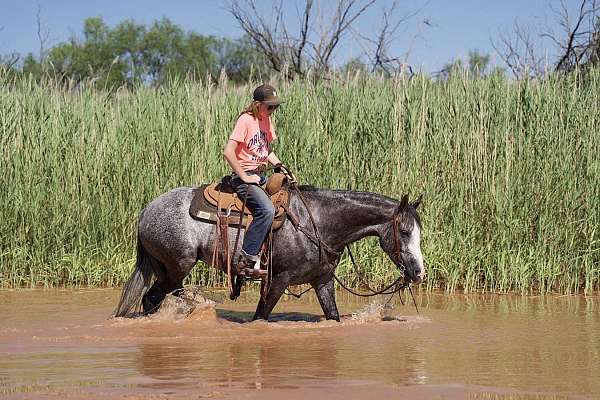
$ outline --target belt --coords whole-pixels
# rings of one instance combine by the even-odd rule
[[[262,175],[266,173],[267,169],[266,165],[260,165],[260,166],[254,169],[255,170],[244,171],[247,173],[253,174]]]

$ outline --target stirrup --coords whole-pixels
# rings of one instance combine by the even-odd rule
[[[268,274],[268,270],[264,269],[250,268],[246,268],[240,273],[245,277],[251,279],[258,279],[266,277]]]

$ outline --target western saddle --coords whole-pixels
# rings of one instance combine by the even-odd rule
[[[197,219],[206,221],[219,222],[219,216],[227,216],[227,222],[229,226],[237,226],[241,223],[242,227],[247,227],[253,219],[251,213],[245,206],[242,213],[243,202],[233,190],[230,184],[231,176],[224,176],[220,182],[201,186],[194,190],[194,195],[190,207],[190,215]],[[275,215],[272,226],[273,231],[279,229],[285,221],[287,208],[289,197],[289,192],[282,186],[286,176],[281,173],[273,173],[263,188],[272,200],[275,210]]]
[[[228,277],[228,285],[231,299],[235,300],[239,295],[244,278],[234,276],[232,264],[236,254],[240,230],[248,226],[252,220],[251,212],[244,206],[243,199],[239,199],[230,184],[231,176],[224,176],[220,182],[201,186],[194,190],[194,195],[190,205],[189,213],[193,218],[208,222],[215,223],[216,233],[211,264],[212,266],[225,272]],[[283,187],[283,183],[286,178],[285,174],[279,173],[273,173],[263,188],[272,200],[275,210],[275,216],[271,228],[271,232],[280,228],[285,221],[289,195],[287,188]],[[263,246],[263,256],[260,261],[270,271],[270,243],[273,235],[269,234]],[[234,249],[230,251],[228,231],[231,226],[236,227],[237,231]],[[268,291],[270,286],[270,277],[261,278],[261,295],[265,295]]]

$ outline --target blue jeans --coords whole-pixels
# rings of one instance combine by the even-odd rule
[[[244,237],[242,248],[243,253],[251,258],[257,256],[272,224],[275,213],[274,207],[271,200],[263,189],[257,185],[244,183],[236,174],[232,174],[231,186],[238,195],[242,202],[246,199],[246,207],[251,211],[253,219],[251,223],[247,228]],[[267,180],[261,175],[261,183]]]

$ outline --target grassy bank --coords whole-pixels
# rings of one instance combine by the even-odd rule
[[[440,83],[421,76],[408,80],[351,79],[315,84],[308,82],[278,83],[279,91],[288,101],[275,117],[280,137],[275,149],[304,182],[323,187],[373,191],[397,198],[409,191],[412,199],[423,192],[424,252],[428,268],[427,286],[450,289],[534,292],[591,292],[600,289],[600,70],[595,70],[584,83],[577,77],[530,82],[512,82],[499,77],[472,80],[459,77]],[[54,85],[26,82],[9,86],[0,76],[0,184],[0,286],[119,285],[133,267],[137,214],[151,199],[172,188],[212,181],[229,171],[220,155],[235,118],[250,96],[252,87],[177,83],[155,90],[146,88],[110,93],[95,89],[67,90]],[[355,245],[360,264],[368,265],[368,275],[375,281],[388,281],[394,270],[373,240]],[[223,278],[205,266],[197,266],[191,280],[205,284],[219,284]],[[340,270],[351,283],[354,279],[344,259]]]

